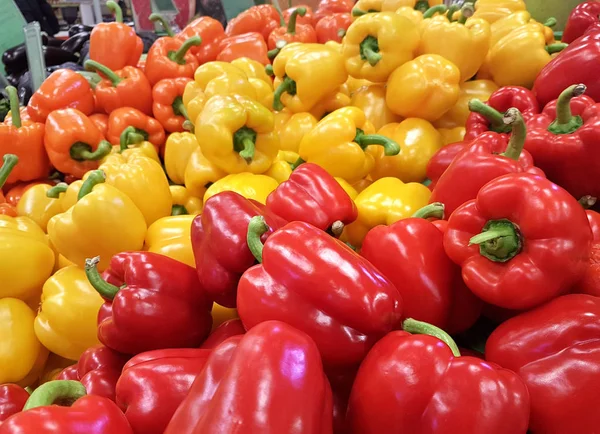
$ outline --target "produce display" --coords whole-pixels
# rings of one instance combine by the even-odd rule
[[[176,35],[161,14],[149,16],[166,35],[140,35],[125,23],[118,3],[107,1],[116,19],[89,28],[73,27],[68,40],[44,49],[48,75],[38,89],[32,88],[25,46],[14,47],[2,56],[9,79],[0,131],[0,434],[47,433],[76,434],[405,434],[600,434],[600,214],[596,212],[600,181],[600,1],[582,2],[573,9],[563,32],[552,15],[536,22],[522,0],[481,0],[453,3],[435,0],[322,0],[316,9],[300,4],[282,11],[277,3],[253,6],[224,25],[207,15],[195,19]]]

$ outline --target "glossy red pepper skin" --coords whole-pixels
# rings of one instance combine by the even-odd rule
[[[137,354],[141,352],[165,348],[198,347],[209,334],[212,323],[211,311],[212,303],[200,286],[196,272],[192,267],[165,256],[149,252],[126,252],[115,255],[111,260],[110,266],[103,274],[104,279],[109,283],[118,287],[127,285],[119,290],[112,301],[106,300],[98,316],[98,336],[100,341],[108,347],[125,354]]]
[[[582,206],[567,192],[543,177],[529,174],[509,174],[495,179],[484,186],[479,192],[476,199],[466,203],[456,210],[450,217],[444,239],[444,248],[449,257],[462,268],[462,277],[467,286],[480,298],[488,303],[504,308],[520,310],[532,308],[548,301],[568,291],[581,277],[587,264],[592,238],[592,233]],[[482,255],[479,245],[469,243],[471,238],[481,233],[487,223],[500,220],[508,220],[518,227],[516,231],[520,246],[512,250],[513,257],[507,256],[505,262],[495,262]]]
[[[326,367],[351,366],[360,363],[374,343],[399,324],[402,314],[402,299],[394,285],[366,260],[344,244],[312,225],[302,222],[292,222],[268,237],[263,250],[263,263],[248,269],[239,281],[237,303],[238,313],[246,329],[250,329],[263,322],[271,320],[283,321],[303,331],[315,340]]]
[[[5,420],[14,414],[21,412],[30,395],[24,388],[15,384],[2,384],[0,387],[0,425]]]
[[[536,309],[517,316],[501,324],[488,338],[485,351],[486,359],[517,372],[527,385],[531,399],[530,431],[535,433],[556,434],[569,433],[596,433],[600,422],[600,413],[596,410],[600,397],[600,304],[600,298],[579,294],[572,294],[560,297]]]
[[[242,335],[246,333],[246,331],[240,319],[232,319],[222,323],[215,329],[213,331],[200,347],[200,348],[205,349],[212,349],[216,347],[229,338],[235,336]]]
[[[600,214],[591,210],[586,210],[586,214],[592,231],[593,241],[590,250],[589,258],[587,266],[582,278],[575,286],[573,290],[574,293],[589,294],[600,298]]]
[[[248,248],[246,238],[248,224],[251,218],[261,214],[266,220],[269,227],[275,230],[285,225],[285,221],[271,212],[263,205],[233,192],[222,192],[210,198],[205,204],[202,214],[196,217],[192,222],[191,237],[198,277],[201,285],[215,302],[225,307],[235,307],[238,282],[244,272],[257,262]],[[271,233],[263,234],[263,241]]]
[[[592,210],[586,210],[586,215],[592,231],[594,241],[600,241],[600,213]]]
[[[348,29],[352,22],[351,14],[347,13],[336,13],[325,16],[319,20],[315,27],[318,42],[323,44],[329,41],[335,41],[341,43],[346,31]]]
[[[464,150],[468,143],[464,141],[453,143],[445,146],[440,149],[432,156],[427,165],[426,174],[427,172],[427,178],[431,180],[430,189],[433,190],[437,182],[444,172],[450,165],[454,159],[460,152]]]
[[[225,38],[225,31],[222,24],[213,18],[208,16],[200,16],[189,23],[179,34],[175,37],[183,42],[188,39],[194,36],[201,36],[202,42],[199,46],[193,47],[189,50],[196,58],[200,65],[212,61],[216,60],[219,50],[220,41]]]
[[[356,220],[358,213],[355,203],[335,179],[317,164],[305,163],[294,170],[287,181],[282,182],[268,197],[266,202],[267,208],[287,221],[303,221],[323,230],[331,229],[334,222],[340,222],[346,225]],[[343,226],[335,228],[341,232]]]
[[[332,400],[331,389],[324,373],[318,350],[313,341],[304,333],[282,322],[270,321],[256,326],[243,336],[232,337],[214,349],[203,370],[194,383],[187,397],[178,409],[164,434],[217,434],[239,432],[250,434],[279,434],[283,433],[332,434]]]
[[[588,28],[598,22],[600,11],[600,2],[596,1],[588,1],[577,5],[572,11],[565,26],[561,42],[570,43],[584,35]]]
[[[211,351],[206,349],[183,348],[185,349],[170,349],[158,350],[139,354],[135,356],[124,366],[123,371],[117,385],[117,404],[124,412],[135,434],[162,434],[166,428],[177,408],[186,397],[194,381],[202,370]]]
[[[527,430],[529,414],[529,397],[524,383],[515,373],[477,358],[467,356],[455,357],[448,346],[436,338],[428,335],[412,335],[404,331],[394,331],[378,342],[369,353],[361,365],[352,389],[347,416],[351,434],[407,433],[468,434],[496,434],[519,433],[524,434]]]
[[[277,9],[271,4],[258,5],[253,6],[228,22],[225,32],[228,37],[251,32],[257,32],[261,34],[266,41],[271,32],[281,24],[282,20],[278,13]]]

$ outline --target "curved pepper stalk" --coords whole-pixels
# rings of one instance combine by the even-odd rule
[[[402,326],[403,330],[413,334],[424,334],[432,336],[444,342],[451,350],[455,357],[461,357],[458,347],[452,338],[443,330],[435,326],[425,322],[415,320],[411,318],[409,318],[404,321]]]
[[[24,406],[23,411],[29,410],[34,408],[53,405],[57,404],[65,406],[69,406],[77,400],[87,394],[85,387],[80,382],[71,380],[55,380],[43,384],[34,390]]]

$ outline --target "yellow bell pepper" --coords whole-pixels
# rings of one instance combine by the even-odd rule
[[[352,187],[359,193],[360,193],[370,186],[373,182],[373,180],[368,176],[366,177],[353,183],[352,182]]]
[[[50,218],[62,211],[61,200],[56,198],[48,197],[47,194],[54,186],[46,184],[37,184],[27,189],[23,194],[17,205],[17,215],[29,217],[45,232]],[[64,188],[66,191],[66,183]]]
[[[400,179],[390,177],[377,180],[358,195],[355,200],[358,211],[358,217],[356,221],[345,227],[342,240],[350,242],[354,247],[360,247],[367,232],[377,225],[389,225],[397,221],[410,217],[419,209],[428,204],[431,193],[427,187],[419,183],[403,183]]]
[[[286,151],[298,152],[301,141],[305,134],[312,130],[318,122],[316,118],[311,113],[299,113],[293,114],[288,110],[284,110],[274,114],[275,129],[280,139],[280,149]]]
[[[529,23],[535,23],[536,21],[532,19],[531,15],[527,10],[523,10],[511,14],[495,22],[491,26],[491,32],[490,47],[492,47],[501,39],[518,28]],[[553,17],[544,23],[544,32],[546,44],[552,44],[554,41],[554,34],[552,29],[547,24],[555,25],[556,21]]]
[[[213,320],[212,330],[216,329],[218,326],[226,321],[239,318],[237,311],[237,309],[233,308],[227,308],[220,305],[214,302],[211,313]]]
[[[120,146],[119,154],[127,160],[134,156],[140,156],[148,158],[153,160],[159,163],[161,162],[155,146],[151,143],[147,141],[142,142],[131,146],[129,146],[124,149]],[[101,161],[104,162],[109,158],[111,154],[110,154]]]
[[[298,162],[299,155],[292,151],[286,151],[280,150],[277,156],[272,165],[266,173],[265,171],[265,175],[270,177],[274,179],[279,183],[286,181],[290,176],[292,172],[292,166],[297,160]]]
[[[35,388],[39,383],[40,377],[42,376],[47,364],[50,354],[50,353],[42,344],[40,350],[32,368],[26,376],[21,380],[15,383],[22,387],[26,387]],[[35,312],[37,310],[37,306],[35,309],[31,309]]]
[[[275,75],[275,91],[273,108],[278,111],[286,107],[294,113],[308,112],[323,98],[334,93],[342,85],[346,82],[348,75],[344,66],[343,58],[340,52],[325,45],[313,43],[291,43],[282,48],[273,63],[273,71]]]
[[[273,87],[272,83],[269,84],[262,80],[257,78],[249,78],[248,80],[255,90],[257,95],[256,100],[261,104],[270,110],[273,106],[274,98],[274,94]]]
[[[243,58],[238,58],[231,61],[230,64],[235,66],[242,70],[246,74],[249,79],[254,78],[259,79],[270,85],[271,89],[273,89],[272,79],[268,75],[265,70],[265,66],[261,63],[255,60],[245,57],[241,57]]]
[[[55,265],[54,272],[58,271],[58,270],[75,264],[73,263],[67,259],[62,255],[58,253],[56,255],[56,261]]]
[[[309,112],[317,119],[321,119],[328,114],[336,110],[341,108],[346,107],[351,104],[351,98],[346,94],[340,91],[328,96],[324,98],[315,105]]]
[[[194,76],[194,81],[205,94],[207,98],[217,95],[224,95],[235,94],[245,96],[249,98],[256,99],[257,97],[255,88],[250,83],[245,72],[236,66],[226,62],[215,61],[205,63],[196,69]]]
[[[355,78],[351,76],[349,76],[346,82],[342,88],[347,90],[348,95],[352,97],[359,89],[369,86],[376,83],[374,83],[368,80]]]
[[[367,118],[377,130],[387,124],[401,121],[400,116],[396,115],[387,107],[385,94],[386,94],[385,86],[380,84],[371,84],[373,85],[363,87],[357,90],[352,96],[351,105],[360,109],[364,112]]]
[[[345,180],[341,178],[337,177],[334,178],[338,183],[350,197],[350,198],[354,200],[358,195],[359,194],[357,190],[349,183]]]
[[[172,197],[172,210],[171,215],[180,215],[185,214],[198,215],[202,210],[202,199],[194,196],[183,186],[179,185],[171,185],[170,189]]]
[[[213,183],[227,175],[227,174],[214,166],[202,153],[202,152],[199,146],[191,155],[185,170],[185,187],[192,196],[202,198],[208,187]]]
[[[153,223],[148,229],[145,240],[145,250],[163,255],[179,261],[195,268],[195,261],[191,243],[191,225],[195,215],[186,214],[161,218]]]
[[[500,19],[505,17],[515,12],[526,10],[526,3],[522,0],[478,0],[475,4],[475,12],[473,16],[475,18],[480,18],[485,20],[489,23],[492,24]]]
[[[346,107],[335,111],[321,120],[312,131],[306,134],[302,140],[299,149],[299,154],[302,160],[317,164],[323,168],[334,177],[340,177],[350,182],[354,182],[363,178],[372,170],[374,163],[372,155],[364,151],[369,145],[379,145],[383,147],[385,155],[397,155],[400,151],[398,144],[388,138],[374,134],[376,130],[367,119],[365,113],[356,107]]]
[[[379,147],[369,147],[367,151],[375,158],[375,165],[371,173],[372,180],[376,180],[387,177],[395,177],[404,182],[422,182],[426,177],[426,168],[430,159],[443,145],[442,137],[436,129],[428,121],[416,118],[410,118],[398,123],[388,124],[379,130],[378,134],[389,138],[400,144],[401,152],[395,156],[385,156]]]
[[[475,75],[484,61],[489,50],[490,38],[490,26],[488,22],[482,19],[471,18],[467,19],[463,16],[459,21],[452,22],[444,15],[438,15],[423,21],[421,25],[421,42],[418,50],[418,54],[438,54],[456,65],[460,69],[462,83]],[[467,9],[472,12],[472,5],[468,2],[463,8],[463,15]]]
[[[184,89],[182,97],[182,101],[185,107],[187,108],[190,102],[198,96],[206,97],[202,86],[194,81],[189,81]]]
[[[170,180],[176,184],[183,185],[185,182],[185,171],[191,155],[199,146],[198,142],[194,134],[186,132],[180,133],[171,133],[166,141],[164,155],[164,163],[166,172]]]
[[[104,172],[106,184],[114,186],[129,197],[144,216],[148,226],[158,219],[171,214],[172,201],[167,178],[163,168],[155,161],[134,154],[127,159],[122,155],[116,154],[107,159],[99,168]],[[87,175],[83,177],[84,182]]]
[[[415,25],[420,26],[423,19],[423,14],[421,11],[417,10],[413,7],[408,6],[404,6],[397,9],[395,13],[404,17],[412,21]]]
[[[105,173],[101,170],[95,170],[88,174],[78,194],[78,201],[67,211],[51,218],[48,224],[48,235],[52,243],[63,256],[79,266],[83,266],[85,259],[100,255],[99,269],[103,271],[107,268],[113,255],[128,250],[138,250],[142,248],[147,226],[144,216],[129,197],[119,189],[105,182]]]
[[[31,219],[23,216],[14,218],[6,215],[0,215],[0,283],[0,298],[11,297],[27,300],[39,296],[43,283],[51,275],[55,262],[55,255],[43,230]]]
[[[214,96],[206,104],[196,123],[195,133],[202,150],[202,154],[213,164],[220,169],[228,173],[240,173],[244,172],[263,173],[269,168],[277,154],[279,146],[279,139],[274,129],[274,118],[272,112],[254,100],[238,95],[229,96]]]
[[[361,78],[380,83],[385,83],[392,72],[397,68],[414,58],[418,48],[420,39],[418,26],[408,18],[393,12],[382,12],[375,14],[368,14],[360,17],[350,25],[344,38],[342,50],[348,74],[356,78]]]
[[[195,123],[199,115],[203,109],[206,102],[208,98],[204,92],[196,94],[196,96],[190,100],[187,104],[185,102],[184,104],[188,112],[188,116],[191,121]]]
[[[68,359],[77,360],[86,349],[99,343],[97,336],[97,318],[98,312],[103,302],[102,298],[89,282],[83,269],[73,265],[59,270],[47,280],[43,287],[41,305],[34,323],[35,334],[41,343],[52,352]]]
[[[217,181],[208,188],[203,199],[204,204],[211,197],[224,191],[233,191],[243,196],[248,199],[252,199],[265,205],[267,196],[278,187],[278,182],[274,179],[265,175],[258,175],[246,172],[242,173],[229,175]]]
[[[436,128],[447,128],[464,127],[470,114],[468,104],[471,99],[478,99],[484,102],[488,100],[491,94],[499,88],[493,81],[487,80],[472,80],[461,83],[460,87],[459,98],[455,105],[439,119],[435,123]]]
[[[466,132],[465,127],[456,127],[454,128],[438,128],[438,131],[442,137],[442,141],[444,146],[449,144],[458,142],[463,140]]]
[[[358,0],[352,10],[352,19],[368,14],[380,12],[393,12],[402,7],[409,7],[414,8],[416,0]]]
[[[83,182],[82,180],[77,180],[68,185],[64,183],[58,184],[54,187],[56,187],[58,192],[64,191],[64,193],[62,196],[59,192],[59,199],[61,204],[62,212],[65,212],[73,206],[77,202],[77,198]]]
[[[412,117],[421,118],[430,121],[435,121],[454,106],[458,100],[460,89],[460,72],[456,65],[439,55],[433,54],[427,54],[418,57],[412,61],[406,63],[394,71],[389,78],[387,85],[386,102],[389,108],[395,113],[405,118]]]
[[[33,325],[36,314],[28,307],[26,303],[18,299],[7,297],[0,299],[0,336],[2,336],[2,345],[0,345],[0,384],[7,383],[15,383],[24,379],[32,370],[43,347],[38,340],[35,334]]]

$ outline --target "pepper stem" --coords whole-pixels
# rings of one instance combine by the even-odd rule
[[[266,74],[272,77],[273,76],[274,76],[273,66],[270,64],[266,66],[265,69]]]
[[[271,0],[271,4],[276,10],[279,16],[280,20],[280,27],[284,27],[285,25],[285,21],[283,13],[279,4],[278,0]]]
[[[184,41],[180,48],[176,51],[172,51],[167,54],[168,58],[174,62],[181,65],[186,65],[185,56],[191,47],[201,45],[203,39],[199,36],[194,36]]]
[[[284,40],[278,40],[276,43],[276,48],[273,49],[268,51],[267,54],[268,59],[273,60],[279,53],[287,44],[288,42]],[[271,66],[271,71],[272,69],[272,64],[267,66]],[[271,75],[273,74],[268,74]]]
[[[31,394],[24,407],[23,411],[29,410],[37,407],[48,406],[58,403],[70,405],[80,398],[87,394],[85,387],[79,381],[67,380],[53,380],[45,383],[36,388]]]
[[[382,58],[382,56],[379,52],[379,47],[377,38],[373,36],[367,36],[360,44],[360,55],[362,60],[366,60],[373,68]]]
[[[147,138],[141,130],[138,130],[132,126],[127,126],[122,132],[120,136],[120,153],[127,149],[128,149],[129,145],[138,144],[142,142],[147,139]]]
[[[510,221],[505,219],[499,220],[491,220],[486,223],[480,234],[476,235],[469,240],[469,245],[479,244],[480,248],[480,254],[485,257],[494,262],[507,262],[519,253],[522,248],[521,238],[518,230],[515,224]]]
[[[545,47],[546,51],[550,54],[552,54],[560,52],[569,46],[568,45],[567,43],[564,43],[560,42],[562,43],[557,43],[548,45]]]
[[[63,182],[57,184],[51,188],[46,192],[46,197],[55,199],[59,198],[60,194],[65,193],[68,187],[68,184],[67,184]]]
[[[269,230],[269,226],[267,225],[263,216],[253,216],[248,225],[247,242],[249,249],[258,262],[262,264],[262,255],[264,246],[261,240],[261,236]]]
[[[253,129],[246,127],[242,127],[235,132],[233,136],[233,146],[235,151],[245,160],[247,164],[250,164],[255,154],[255,146],[257,134]]]
[[[456,12],[460,10],[460,6],[453,4],[448,9],[446,13],[446,16],[449,21],[454,21],[453,17]]]
[[[412,218],[416,218],[429,219],[429,218],[444,219],[445,215],[445,205],[440,202],[436,202],[429,204],[418,210],[412,215]]]
[[[341,235],[343,231],[345,226],[343,222],[339,220],[337,220],[332,223],[330,230],[331,234],[336,238],[339,238]]]
[[[511,108],[504,114],[503,120],[505,124],[511,126],[512,130],[511,135],[506,150],[502,155],[514,160],[518,160],[524,147],[526,136],[526,126],[523,118],[519,110],[515,108]]]
[[[458,18],[458,22],[462,24],[466,23],[467,19],[471,17],[474,14],[475,10],[473,5],[474,4],[469,2],[464,4],[461,9],[461,15],[459,19]]]
[[[288,24],[287,29],[287,33],[293,35],[297,34],[296,33],[296,27],[297,17],[298,15],[302,17],[306,15],[307,10],[303,7],[298,7],[291,13]]]
[[[84,64],[85,69],[95,72],[99,72],[106,76],[111,83],[113,87],[116,87],[122,80],[115,72],[106,66],[100,63],[93,60],[86,60]]]
[[[12,121],[12,125],[17,128],[20,128],[22,125],[18,95],[16,88],[12,86],[8,86],[5,88],[7,95],[8,93]]]
[[[151,13],[153,14],[150,14],[149,19],[153,22],[159,22],[169,37],[174,37],[175,35],[170,25],[164,17],[159,14],[155,13]]]
[[[586,196],[581,197],[578,202],[581,204],[584,209],[589,209],[595,205],[597,201],[597,198],[593,196],[589,195],[584,195]]]
[[[180,205],[173,205],[172,208],[171,212],[171,216],[185,215],[189,214],[189,213],[185,207],[186,206]]]
[[[430,7],[428,0],[418,0],[415,5],[414,8],[414,9],[423,13],[425,13]]]
[[[104,140],[99,143],[99,144],[96,150],[93,152],[91,146],[85,143],[79,142],[72,145],[70,149],[70,155],[73,160],[80,161],[88,160],[95,161],[102,159],[112,151],[112,145],[108,141]]]
[[[415,320],[411,318],[409,318],[404,321],[402,326],[403,330],[413,334],[423,334],[435,337],[445,343],[451,350],[455,357],[460,357],[461,355],[457,345],[447,332],[431,324],[424,322]]]
[[[77,201],[79,201],[88,194],[92,192],[93,188],[97,185],[105,182],[106,177],[105,173],[101,170],[95,170],[90,172],[90,174],[87,178],[83,183],[78,193]]]
[[[97,256],[93,258],[87,258],[85,261],[85,274],[93,288],[105,299],[109,300],[113,300],[120,288],[105,281],[100,274],[97,267],[101,257]]]
[[[296,82],[290,78],[286,76],[278,87],[275,91],[274,94],[273,109],[277,111],[281,111],[284,107],[281,101],[281,96],[285,93],[292,95],[296,95]]]
[[[340,28],[337,33],[337,35],[339,38],[343,38],[346,34],[347,33],[346,29],[342,28]]]
[[[557,118],[552,122],[547,130],[554,134],[568,134],[572,133],[581,127],[583,123],[581,116],[573,116],[570,106],[571,100],[573,98],[584,94],[586,90],[586,86],[583,84],[577,84],[569,87],[560,94],[557,100],[556,108]]]
[[[392,156],[397,155],[400,151],[400,146],[396,142],[389,138],[382,135],[373,134],[369,135],[364,134],[364,131],[358,128],[356,128],[356,135],[354,140],[364,151],[367,146],[374,145],[379,145],[384,147],[384,156]]]
[[[557,19],[554,17],[550,17],[545,21],[543,25],[546,27],[554,27],[557,23]]]
[[[123,23],[123,13],[121,8],[118,4],[118,3],[112,0],[108,0],[106,4],[107,8],[112,11],[115,15],[115,22],[119,23]]]
[[[300,157],[295,161],[295,162],[291,164],[291,167],[292,171],[294,170],[302,164],[306,162],[305,160]]]
[[[425,19],[431,18],[437,13],[441,14],[445,13],[448,9],[446,5],[442,4],[439,4],[428,9],[424,12],[423,17]]]
[[[0,188],[2,188],[6,182],[12,171],[17,164],[19,160],[18,156],[14,154],[5,154],[3,157],[3,164],[0,169]]]
[[[179,115],[184,117],[186,121],[190,121],[189,116],[184,104],[181,96],[177,96],[179,97],[176,97],[172,104],[173,109],[175,115]]]
[[[511,130],[510,126],[506,125],[503,120],[503,114],[497,110],[478,99],[471,99],[468,104],[469,110],[472,112],[477,113],[483,116],[490,123],[489,130],[499,133],[507,133]]]

